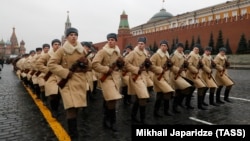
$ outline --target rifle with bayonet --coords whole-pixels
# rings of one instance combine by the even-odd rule
[[[157,79],[158,79],[159,82],[162,78],[165,72],[170,69],[173,65],[173,64],[170,58],[167,58],[167,60],[164,64],[162,68],[163,68],[163,70],[161,74],[159,75]]]
[[[185,58],[183,63],[179,69],[179,70],[176,75],[174,79],[177,80],[177,79],[181,74],[184,69],[188,68],[189,62],[188,61],[191,56],[188,56],[187,59],[184,55],[183,57]]]
[[[90,53],[91,55],[91,51],[89,52],[87,52],[89,53],[85,56],[80,57],[71,67],[69,70],[71,70],[69,71],[73,73],[70,75],[68,75],[68,77],[64,79],[61,79],[61,81],[59,81],[58,85],[60,88],[64,88],[64,87],[68,81],[76,71],[86,72],[88,68],[88,63],[89,63],[87,58]]]
[[[225,62],[223,66],[223,70],[220,72],[220,76],[223,76],[224,72],[225,74],[226,67],[227,69],[230,65],[229,61],[226,59],[225,58]]]
[[[139,66],[139,70],[138,75],[137,73],[133,79],[134,83],[138,78],[140,74],[141,74],[145,67],[146,71],[147,70],[151,67],[152,63],[149,58],[146,58],[144,62]]]
[[[108,76],[112,74],[113,70],[115,70],[116,67],[118,67],[118,69],[122,69],[125,63],[122,57],[118,57],[118,58],[115,62],[114,61],[110,67],[108,72],[103,75],[100,79],[101,82],[104,82]]]

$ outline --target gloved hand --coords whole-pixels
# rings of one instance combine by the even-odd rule
[[[198,66],[199,69],[203,68],[204,65],[203,64],[201,61],[199,61]]]
[[[187,61],[184,61],[183,66],[183,68],[188,68],[189,64]]]
[[[171,60],[167,60],[167,67],[170,68],[174,65],[173,64]]]
[[[116,66],[120,69],[122,69],[124,67],[125,63],[125,62],[122,57],[119,57],[116,62]]]
[[[150,68],[152,64],[152,63],[148,58],[146,59],[145,59],[144,63],[146,64],[144,65],[146,69]]]

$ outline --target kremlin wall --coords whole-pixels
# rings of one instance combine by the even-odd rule
[[[194,11],[174,16],[163,8],[151,18],[148,22],[138,26],[130,28],[128,22],[128,15],[123,11],[120,17],[120,23],[118,31],[118,45],[122,51],[127,45],[136,46],[138,37],[143,36],[147,38],[147,46],[152,46],[156,42],[158,45],[160,41],[164,39],[169,41],[169,46],[176,43],[172,42],[176,40],[183,43],[187,42],[191,45],[192,37],[196,42],[198,37],[200,39],[200,43],[203,48],[208,46],[211,33],[213,36],[214,46],[216,44],[220,29],[222,33],[224,45],[226,44],[227,39],[233,54],[235,54],[241,37],[244,33],[246,41],[250,42],[250,0],[234,0],[232,1],[228,1],[220,4]],[[103,47],[106,41],[101,42],[93,44],[99,49]]]

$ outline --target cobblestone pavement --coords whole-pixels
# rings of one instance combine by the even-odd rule
[[[18,79],[13,72],[11,65],[5,65],[2,74],[2,79],[0,79],[0,140],[32,140],[36,141],[49,140],[57,140],[53,132],[32,100]],[[250,113],[248,109],[250,105],[250,98],[249,94],[250,90],[250,76],[249,74],[250,70],[242,70],[230,69],[229,73],[235,83],[230,94],[233,103],[227,103],[218,107],[208,106],[208,110],[202,111],[197,109],[196,94],[195,93],[191,104],[196,108],[193,110],[180,109],[182,113],[171,116],[166,116],[162,118],[153,118],[153,112],[154,96],[152,96],[152,101],[147,104],[147,115],[146,119],[149,124],[159,124],[202,125],[207,124],[226,125],[230,124],[243,125],[250,125]],[[95,100],[89,100],[88,107],[80,110],[78,118],[78,127],[80,135],[80,140],[103,141],[111,140],[124,141],[131,141],[131,125],[130,116],[131,106],[125,106],[122,101],[119,101],[117,108],[117,120],[119,131],[115,133],[102,127],[102,101],[103,99],[100,91],[94,95]],[[62,115],[57,119],[67,131],[67,127],[63,107],[61,106]],[[208,94],[206,100],[208,103]],[[162,108],[161,112],[163,112]]]
[[[51,129],[43,117],[41,113],[25,89],[22,84],[18,79],[14,72],[12,70],[12,65],[5,65],[2,72],[2,79],[0,79],[0,140],[3,141],[44,141],[57,140]]]

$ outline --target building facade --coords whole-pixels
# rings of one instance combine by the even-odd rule
[[[11,36],[9,41],[8,39],[6,42],[2,39],[0,42],[0,58],[6,58],[4,59],[12,58],[16,57],[16,56],[24,54],[26,52],[25,43],[23,40],[20,42],[20,46],[19,44],[16,36],[15,29],[13,26],[13,31]]]
[[[176,41],[190,44],[193,40],[197,41],[199,37],[201,46],[205,48],[208,44],[212,33],[215,44],[219,35],[220,30],[222,32],[224,45],[228,41],[231,49],[234,54],[237,49],[240,39],[243,33],[248,42],[250,39],[250,29],[246,27],[250,26],[250,0],[232,0],[212,6],[189,12],[174,16],[163,8],[149,19],[148,22],[135,27],[129,29],[129,27],[124,29],[119,26],[118,33],[119,37],[118,44],[122,50],[126,45],[130,44],[134,46],[136,45],[137,38],[141,36],[145,36],[148,40],[147,45],[151,46],[155,43],[159,44],[160,40],[164,39],[168,40],[170,44],[175,44]],[[127,16],[124,11],[121,16],[120,21],[124,21],[124,17],[128,17]],[[96,46],[102,47],[105,42],[95,43]],[[126,33],[120,31],[122,31],[126,30]],[[129,31],[130,34],[127,33]]]

